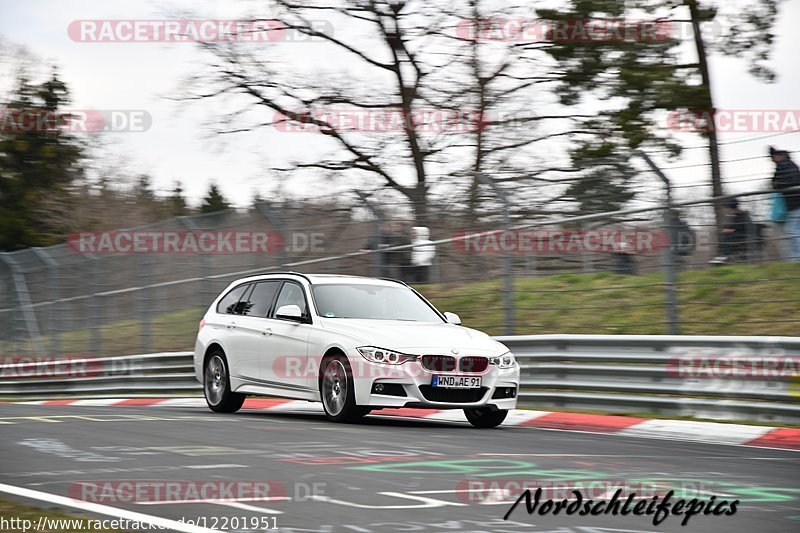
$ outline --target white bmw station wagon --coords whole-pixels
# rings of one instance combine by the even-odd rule
[[[203,384],[206,401],[212,411],[232,413],[241,407],[247,395],[264,395],[321,402],[328,418],[335,421],[354,421],[377,409],[415,407],[464,410],[468,420],[478,428],[498,427],[516,405],[520,372],[516,360],[507,348],[484,333],[461,326],[458,315],[440,312],[414,289],[399,281],[339,275],[308,275],[296,273],[278,273],[236,280],[214,301],[200,323],[194,354],[195,377]]]

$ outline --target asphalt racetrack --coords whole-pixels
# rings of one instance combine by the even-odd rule
[[[358,425],[330,424],[317,412],[246,412],[224,416],[196,407],[148,408],[1,404],[0,409],[0,479],[7,497],[50,509],[49,495],[86,499],[83,487],[105,487],[91,495],[103,507],[194,524],[188,531],[206,531],[212,527],[234,531],[260,530],[256,523],[287,532],[446,532],[451,531],[568,532],[700,531],[705,532],[800,531],[800,454],[793,451],[660,440],[524,427],[477,430],[465,423],[447,423],[371,415]],[[506,522],[502,518],[519,495],[509,489],[522,479],[546,486],[557,481],[588,487],[590,482],[655,483],[662,487],[692,486],[702,491],[696,497],[741,501],[734,516],[696,515],[682,528],[682,517],[670,516],[656,527],[651,516],[602,516],[528,515],[523,501]],[[238,497],[222,501],[155,497],[149,492],[130,499],[103,490],[139,480],[139,487],[155,481],[180,481],[183,486],[214,486],[228,481],[269,483],[269,499]],[[9,487],[34,490],[41,500],[9,496]]]

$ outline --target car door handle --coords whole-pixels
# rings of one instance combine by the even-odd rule
[[[268,336],[266,335],[270,336],[273,335],[273,331],[269,328],[268,328],[263,331],[263,335]]]
[[[228,323],[227,326],[229,329],[234,329],[236,328],[236,324],[235,321],[232,321]]]

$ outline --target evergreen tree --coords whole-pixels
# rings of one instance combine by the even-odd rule
[[[577,202],[579,214],[597,214],[622,210],[627,203],[635,196],[631,183],[632,179],[636,176],[636,170],[632,168],[627,158],[615,153],[615,147],[612,143],[601,142],[597,145],[584,144],[570,152],[576,167],[583,171],[580,179],[573,181],[566,191],[565,196]]]
[[[187,214],[187,204],[184,195],[184,191],[180,182],[176,181],[173,189],[168,201],[172,216],[183,216]]]
[[[209,213],[226,210],[230,208],[229,204],[221,194],[216,184],[212,183],[210,186],[209,190],[201,205],[201,213]]]
[[[50,79],[41,84],[33,84],[27,79],[21,78],[5,109],[1,111],[3,121],[0,130],[0,250],[7,251],[29,247],[56,244],[69,230],[69,188],[83,176],[82,162],[84,147],[69,131],[70,118],[62,113],[70,101],[68,89],[54,70]]]
[[[135,199],[140,202],[153,202],[155,199],[155,195],[152,189],[151,180],[149,176],[145,174],[140,174],[137,179],[133,191]]]
[[[627,2],[616,0],[570,0],[560,10],[536,10],[540,17],[560,23],[560,27],[575,26],[574,21],[602,20],[670,20],[679,22],[665,25],[646,38],[601,40],[569,39],[556,40],[543,49],[557,62],[560,81],[557,92],[563,104],[573,105],[595,97],[609,103],[608,110],[584,123],[584,129],[595,133],[580,140],[582,146],[573,152],[573,161],[580,168],[580,155],[598,143],[610,146],[617,157],[629,156],[633,149],[653,147],[678,155],[682,149],[671,139],[667,126],[659,121],[664,112],[679,110],[708,111],[713,115],[712,81],[709,73],[708,56],[713,53],[736,56],[750,62],[752,74],[766,81],[773,81],[774,75],[766,66],[774,39],[771,31],[777,16],[777,0],[750,0],[726,16],[720,15],[720,8],[727,4],[718,0],[634,0]],[[701,133],[709,139],[710,179],[715,197],[723,194],[718,145],[713,124],[706,124]],[[684,42],[678,29],[682,20],[692,26],[695,59],[685,61],[678,47]],[[725,19],[732,30],[708,42],[700,25]],[[645,35],[635,22],[627,22],[632,35]],[[717,224],[721,221],[721,209],[717,206]]]

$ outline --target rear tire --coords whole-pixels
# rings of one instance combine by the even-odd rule
[[[339,355],[323,358],[319,380],[319,391],[326,417],[330,420],[336,422],[355,422],[361,419],[371,411],[371,408],[356,406],[354,384],[351,367],[346,356]]]
[[[233,413],[239,410],[245,401],[246,395],[237,393],[231,391],[227,361],[224,354],[221,350],[216,350],[210,354],[205,363],[204,370],[204,396],[209,407],[212,411],[220,413]]]
[[[464,412],[469,422],[475,427],[485,429],[494,428],[502,424],[508,414],[508,410],[492,410],[488,408],[480,408],[476,409],[464,409]]]

